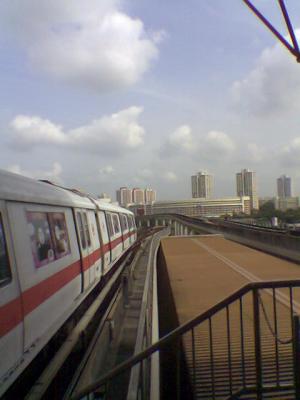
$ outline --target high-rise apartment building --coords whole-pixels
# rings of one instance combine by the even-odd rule
[[[206,172],[202,171],[191,177],[192,197],[195,198],[204,198],[208,199],[212,198],[213,190],[213,176],[209,174]]]
[[[120,205],[121,206],[126,207],[130,204],[140,205],[151,204],[155,201],[156,201],[156,191],[149,188],[144,189],[140,188],[135,188],[131,189],[126,187],[121,187],[120,189],[116,191],[116,196],[117,200]]]
[[[156,191],[152,189],[148,188],[146,188],[145,191],[145,203],[148,204],[152,204],[155,200],[156,202]]]
[[[236,174],[236,181],[237,195],[241,197],[244,196],[248,196],[250,197],[251,209],[257,209],[259,208],[258,201],[257,188],[256,177],[256,173],[252,171],[247,169],[243,169],[242,171]]]
[[[292,197],[292,191],[291,178],[285,175],[281,175],[277,180],[277,189],[278,197],[281,198],[287,198]]]
[[[126,187],[121,187],[118,191],[117,189],[116,196],[117,200],[120,205],[125,207],[129,204],[132,203],[132,190]]]
[[[139,188],[133,188],[132,191],[132,197],[133,203],[138,204],[145,204],[145,197],[144,190]]]

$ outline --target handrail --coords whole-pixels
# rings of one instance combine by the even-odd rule
[[[127,370],[151,355],[165,346],[165,345],[194,328],[202,322],[211,318],[217,313],[246,294],[254,290],[263,289],[271,289],[300,287],[300,279],[295,280],[283,280],[267,281],[251,282],[243,286],[235,292],[219,302],[208,310],[175,329],[163,337],[163,338],[140,353],[132,357],[128,360],[122,363],[93,383],[88,385],[74,396],[71,400],[78,400],[102,386],[109,380]]]

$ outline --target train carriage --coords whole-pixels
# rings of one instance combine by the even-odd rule
[[[133,219],[132,213],[119,207],[96,200],[84,194],[47,183],[37,181],[0,170],[0,350],[1,354],[0,373],[0,397],[17,377],[38,353],[101,279],[102,275],[106,274],[114,264],[135,241],[136,230],[134,222],[130,230],[127,218]]]

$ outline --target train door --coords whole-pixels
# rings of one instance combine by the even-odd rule
[[[126,215],[125,217],[127,221],[128,228],[129,244],[131,245],[133,243],[134,239],[132,235],[133,235],[133,228],[132,224],[131,215]]]
[[[97,213],[98,218],[100,231],[102,239],[102,248],[101,248],[103,260],[103,273],[105,274],[109,268],[109,266],[111,262],[111,250],[109,236],[105,214],[102,210]]]
[[[104,272],[105,260],[104,248],[103,241],[103,236],[101,232],[100,223],[97,211],[96,210],[94,214],[96,227],[97,229],[97,233],[99,244],[99,248],[97,248],[96,253],[96,258],[100,260],[100,266],[99,271],[98,271],[96,266],[96,277],[98,277],[98,273],[99,272],[99,276],[100,278]]]
[[[110,263],[114,263],[113,262],[115,258],[114,246],[115,234],[113,226],[112,218],[112,214],[109,212],[105,212],[106,219],[108,232],[109,238],[110,256]]]
[[[24,348],[24,328],[22,302],[21,297],[19,281],[16,264],[14,256],[14,250],[9,227],[9,223],[4,202],[0,200],[0,322],[0,352],[1,356],[0,369],[0,398],[1,396],[1,390],[5,390],[8,383],[10,374],[8,373],[11,368],[21,362]]]
[[[95,211],[93,210],[89,210],[86,212],[87,216],[87,223],[88,221],[87,227],[89,230],[91,241],[91,246],[89,247],[90,267],[90,284],[96,281],[94,280],[99,280],[101,276],[101,266],[102,262],[101,257],[100,242],[100,238],[98,232],[96,220]]]
[[[124,223],[123,216],[122,214],[118,214],[120,223],[121,232],[122,246],[122,250],[124,250],[126,248],[125,245],[126,238],[125,233],[125,228]]]
[[[130,216],[130,217],[132,221],[133,233],[132,238],[133,236],[133,241],[134,243],[137,239],[137,230],[135,222],[135,219],[133,215]]]
[[[125,214],[119,214],[123,233],[123,248],[126,249],[127,249],[130,244],[130,239],[129,228],[127,218]]]
[[[120,223],[119,215],[116,213],[112,213],[111,216],[112,216],[112,220],[114,232],[115,233],[113,242],[112,243],[112,248],[113,260],[117,259],[122,253],[123,249],[123,241]]]
[[[82,262],[83,278],[83,290],[85,290],[93,283],[94,279],[94,274],[90,270],[91,265],[93,265],[93,260],[91,255],[92,251],[92,245],[90,232],[89,227],[87,214],[86,210],[80,210],[76,209],[76,223],[79,235],[80,246],[80,250]]]

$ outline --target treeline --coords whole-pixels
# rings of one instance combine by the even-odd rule
[[[256,218],[263,218],[268,220],[271,221],[272,217],[277,217],[280,222],[289,223],[293,223],[300,222],[300,208],[296,209],[288,209],[286,212],[275,209],[274,203],[272,201],[268,201],[260,207],[260,208],[257,212],[256,210],[252,212],[251,217]]]

